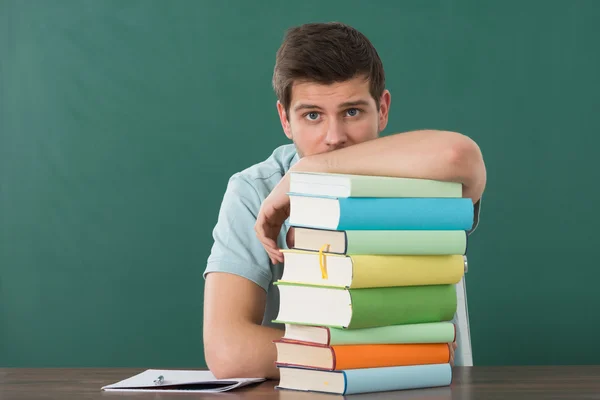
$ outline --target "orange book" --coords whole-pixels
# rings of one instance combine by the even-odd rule
[[[450,352],[448,343],[397,344],[341,345],[326,346],[282,339],[275,341],[278,354],[276,365],[281,366],[293,366],[329,370],[339,370],[384,367],[448,363],[450,359]]]

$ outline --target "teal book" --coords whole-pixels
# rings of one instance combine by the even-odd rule
[[[442,364],[417,365],[373,368],[335,371],[329,371],[292,367],[279,367],[280,381],[276,388],[301,391],[329,393],[343,395],[391,391],[449,386],[452,381],[452,371],[450,363]]]
[[[310,196],[290,192],[290,213],[289,222],[290,226],[336,230],[461,230],[466,231],[472,228],[474,221],[474,206],[471,198],[383,198],[379,197],[365,198],[343,198]]]

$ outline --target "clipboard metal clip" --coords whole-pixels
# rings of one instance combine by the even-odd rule
[[[155,385],[159,385],[163,384],[164,380],[164,376],[162,375],[161,374],[158,378],[153,381]]]

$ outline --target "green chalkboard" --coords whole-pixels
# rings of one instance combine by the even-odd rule
[[[273,148],[287,142],[278,121],[271,79],[276,50],[287,27],[305,22],[338,20],[359,28],[374,42],[384,62],[392,98],[390,122],[385,134],[423,128],[457,130],[480,143],[489,172],[479,228],[470,240],[467,282],[474,357],[476,365],[597,363],[600,352],[593,344],[600,333],[597,251],[600,193],[597,187],[600,114],[600,1],[305,1],[301,2],[193,1],[38,1],[0,0],[0,367],[85,366],[204,367],[202,343],[203,272],[222,195],[230,175],[269,156]]]

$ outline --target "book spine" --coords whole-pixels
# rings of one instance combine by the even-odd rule
[[[447,363],[450,361],[450,351],[447,343],[413,343],[409,344],[379,344],[357,345],[341,345],[331,346],[334,357],[334,369],[341,370],[399,366]]]
[[[413,179],[365,176],[356,176],[349,179],[351,183],[350,197],[420,197],[435,198],[462,197],[463,192],[462,184],[454,182],[429,180],[425,179]],[[397,184],[402,181],[402,184]]]
[[[338,225],[336,229],[341,230],[468,230],[472,228],[474,217],[474,207],[471,199],[465,198],[339,198],[340,216]]]
[[[439,322],[431,323],[395,325],[371,328],[351,329],[327,328],[330,337],[327,343],[328,345],[377,344],[412,343],[449,343],[455,341],[455,325],[451,322]]]
[[[360,255],[365,254],[374,255],[466,255],[468,237],[466,231],[462,230],[387,230],[383,231],[377,230],[353,230],[344,232],[346,240],[345,253],[349,255]]]
[[[364,288],[432,285],[455,284],[459,282],[463,275],[464,267],[464,260],[463,255],[352,255],[352,278],[351,288]]]
[[[419,365],[359,369],[342,371],[345,379],[345,386],[344,395],[374,392],[389,391],[434,387],[449,386],[452,381],[452,370],[449,363],[441,364]]]
[[[433,322],[451,321],[457,309],[457,297],[455,285],[433,285],[353,289],[349,289],[352,307],[352,316],[348,328],[350,329]]]

